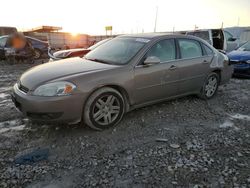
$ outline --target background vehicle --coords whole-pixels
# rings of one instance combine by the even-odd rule
[[[38,39],[26,36],[27,39],[31,44],[34,49],[35,55],[35,59],[39,59],[40,58],[44,55],[48,56],[47,55],[47,54],[49,46],[48,42],[42,41]]]
[[[239,77],[245,77],[250,78],[250,41],[248,41],[239,48],[238,49],[231,52],[227,54],[230,59],[230,61],[234,66],[234,71],[233,75]]]
[[[17,29],[14,27],[0,27],[0,36],[14,34],[12,33],[17,33]]]
[[[61,50],[56,52],[52,54],[50,50],[49,50],[48,54],[49,52],[49,57],[51,58],[50,61],[63,59],[73,57],[82,57],[92,50],[93,50],[99,46],[105,43],[110,40],[112,39],[110,37],[109,39],[105,39],[99,42],[98,42],[90,47],[86,49],[84,48],[71,49],[65,50]]]
[[[233,34],[233,37],[237,39],[238,44],[237,48],[238,47],[242,45],[248,41],[250,40],[250,27],[228,27],[230,28],[225,28],[224,31],[226,31],[230,33],[232,36]]]
[[[47,55],[49,44],[46,42],[33,38],[25,36],[25,37],[29,43],[30,43],[34,50],[35,55],[34,58],[37,59],[41,58],[43,55]],[[3,59],[6,57],[4,55],[6,50],[12,48],[10,44],[11,36],[11,35],[0,36],[0,58]]]
[[[190,35],[192,35],[201,38],[206,41],[210,44],[215,48],[219,50],[227,51],[228,52],[234,50],[236,47],[237,49],[238,43],[236,42],[236,38],[233,37],[229,32],[225,33],[222,29],[206,29],[208,30],[203,30],[189,31],[185,34]]]

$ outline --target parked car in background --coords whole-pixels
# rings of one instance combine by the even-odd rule
[[[34,51],[34,58],[37,59],[41,58],[43,55],[47,55],[48,50],[49,46],[48,42],[42,41],[31,37],[25,36],[26,40],[30,43]],[[6,50],[12,48],[10,40],[11,40],[11,35],[0,36],[0,58],[2,59],[6,58],[4,56]]]
[[[229,32],[224,33],[223,29],[204,29],[206,30],[201,30],[189,31],[185,34],[195,36],[201,38],[206,41],[210,44],[215,48],[219,50],[222,50],[228,52],[233,50],[237,48],[238,44],[236,40],[238,40],[232,36]]]
[[[55,52],[52,54],[51,50],[49,50],[48,54],[50,58],[50,61],[53,61],[63,59],[74,57],[82,57],[99,46],[105,43],[110,40],[112,39],[110,38],[109,38],[98,42],[90,47],[86,49],[84,48],[78,48],[74,49],[62,50]]]
[[[14,27],[0,27],[0,36],[14,34],[12,33],[17,33],[18,32],[16,28]]]
[[[27,39],[31,44],[34,49],[35,55],[35,59],[39,59],[40,58],[44,55],[48,56],[47,55],[47,54],[49,47],[49,43],[44,41],[42,41],[38,39],[26,36]]]
[[[40,121],[76,123],[82,120],[93,129],[102,130],[116,125],[122,118],[125,112],[136,108],[174,98],[192,94],[198,95],[204,99],[211,99],[216,93],[219,85],[227,83],[231,77],[233,67],[229,65],[228,57],[217,50],[203,40],[193,36],[177,35],[170,35],[155,33],[154,34],[126,35],[117,37],[105,43],[89,53],[83,58],[77,57],[58,61],[37,66],[27,71],[21,76],[19,81],[14,85],[12,98],[15,104],[28,118]]]
[[[235,65],[234,66],[234,71],[233,75],[237,77],[245,77],[250,78],[250,41],[248,41],[236,50],[233,51],[227,54],[230,59],[231,64]]]

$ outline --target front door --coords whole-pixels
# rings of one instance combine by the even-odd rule
[[[178,86],[177,82],[179,78],[176,57],[176,50],[175,43],[174,39],[163,39],[152,46],[149,50],[145,55],[141,63],[135,67],[134,71],[135,77],[135,100],[136,104],[138,104],[167,98],[176,95],[178,92]],[[155,65],[147,66],[143,65],[143,61],[148,57],[151,57],[154,56],[160,59],[160,63]]]

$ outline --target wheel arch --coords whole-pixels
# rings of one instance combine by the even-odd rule
[[[216,69],[212,71],[212,73],[216,73],[219,77],[219,83],[221,83],[221,70],[220,69]]]
[[[128,112],[129,111],[131,102],[130,99],[129,95],[125,88],[119,85],[115,84],[105,84],[107,85],[102,85],[93,89],[90,93],[86,99],[85,103],[86,103],[91,95],[98,90],[102,88],[108,87],[114,89],[120,93],[123,97],[125,102],[125,108],[126,106],[125,112]]]

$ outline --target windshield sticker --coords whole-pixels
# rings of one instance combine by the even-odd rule
[[[149,39],[141,38],[137,38],[136,41],[139,42],[148,43],[150,40]]]

